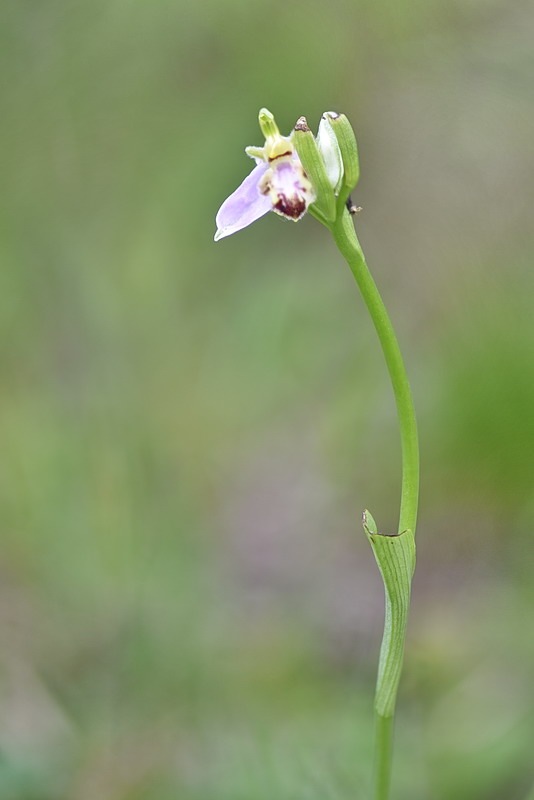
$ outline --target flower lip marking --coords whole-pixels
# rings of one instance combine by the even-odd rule
[[[271,199],[273,210],[282,216],[295,221],[302,218],[310,202],[311,186],[299,162],[298,165],[293,161],[284,160],[277,163],[274,167],[267,170],[260,182],[259,189],[262,194],[268,195]]]
[[[282,194],[278,194],[278,199],[274,206],[274,210],[283,216],[298,221],[305,213],[307,208],[305,199],[302,197],[295,196],[291,198],[286,197]]]
[[[274,161],[287,156],[291,157],[293,153],[292,154],[292,150],[287,150],[287,151],[276,155],[270,156],[269,157],[269,162],[271,163]]]

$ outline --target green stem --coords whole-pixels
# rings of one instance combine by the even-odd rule
[[[352,271],[372,319],[381,344],[391,380],[396,403],[400,429],[402,452],[402,480],[400,513],[398,533],[408,529],[415,533],[417,516],[419,481],[419,455],[417,429],[414,407],[410,388],[402,356],[394,330],[385,306],[367,266],[363,252],[356,236],[352,218],[346,209],[331,229],[337,245]]]
[[[384,717],[376,713],[375,718],[375,800],[388,800],[391,780],[392,753],[393,747],[393,732],[394,716]]]
[[[384,581],[386,601],[384,634],[381,649],[375,703],[375,800],[388,800],[389,794],[392,758],[394,713],[396,697],[402,666],[412,576],[415,565],[415,550],[414,537],[417,517],[419,482],[419,452],[416,420],[411,392],[402,356],[395,333],[384,304],[368,268],[349,213],[345,208],[331,228],[335,242],[351,269],[372,319],[382,348],[392,384],[400,429],[402,456],[402,478],[399,523],[397,535],[384,536],[372,525],[364,520],[364,525]]]

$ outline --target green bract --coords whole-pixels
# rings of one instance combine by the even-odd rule
[[[292,140],[305,171],[312,183],[316,196],[313,206],[326,223],[334,223],[336,216],[336,200],[334,192],[335,187],[331,183],[327,172],[326,159],[320,150],[317,142],[307,123],[306,119],[303,115],[296,123],[292,136]]]
[[[347,117],[343,114],[338,114],[334,112],[328,112],[323,116],[328,118],[333,132],[337,140],[343,164],[343,187],[348,196],[358,183],[360,171],[359,170],[359,159],[356,138],[352,127]]]

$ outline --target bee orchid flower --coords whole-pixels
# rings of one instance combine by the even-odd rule
[[[282,136],[271,113],[265,108],[259,111],[259,124],[265,139],[264,147],[247,147],[245,152],[256,161],[256,166],[235,191],[224,201],[216,217],[217,230],[214,239],[217,241],[246,227],[270,211],[293,221],[301,220],[311,204],[315,204],[322,187],[313,180],[315,176],[306,172],[295,146],[295,133],[303,129],[302,117],[291,136]],[[331,131],[327,119],[322,119],[317,140],[317,151],[321,166],[329,182],[329,190],[332,194],[342,175],[341,157],[335,136]]]
[[[265,145],[261,147],[247,147],[245,152],[256,161],[256,166],[235,191],[225,200],[216,217],[217,231],[215,235],[215,242],[242,229],[272,210],[283,217],[296,221],[302,218],[308,207],[316,198],[311,182],[305,172],[291,139],[281,135],[272,115],[267,109],[262,109],[259,114],[259,124],[265,139]]]

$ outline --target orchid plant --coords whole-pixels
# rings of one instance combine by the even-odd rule
[[[379,660],[375,702],[375,747],[374,800],[388,800],[390,792],[394,713],[402,666],[412,578],[415,566],[415,531],[417,515],[419,483],[419,454],[416,420],[411,392],[402,356],[391,321],[368,267],[354,229],[353,216],[356,210],[352,203],[351,194],[359,179],[359,162],[355,135],[346,115],[330,112],[323,113],[316,138],[312,133],[304,116],[298,120],[290,136],[282,136],[271,113],[266,108],[259,111],[259,124],[265,139],[264,147],[246,147],[246,153],[257,162],[251,173],[223,203],[216,217],[216,241],[237,232],[271,211],[289,220],[298,221],[308,212],[330,230],[337,246],[352,271],[374,324],[383,352],[393,388],[400,431],[402,458],[402,475],[399,523],[397,532],[381,533],[369,511],[363,511],[363,527],[372,547],[385,587],[385,625]]]

